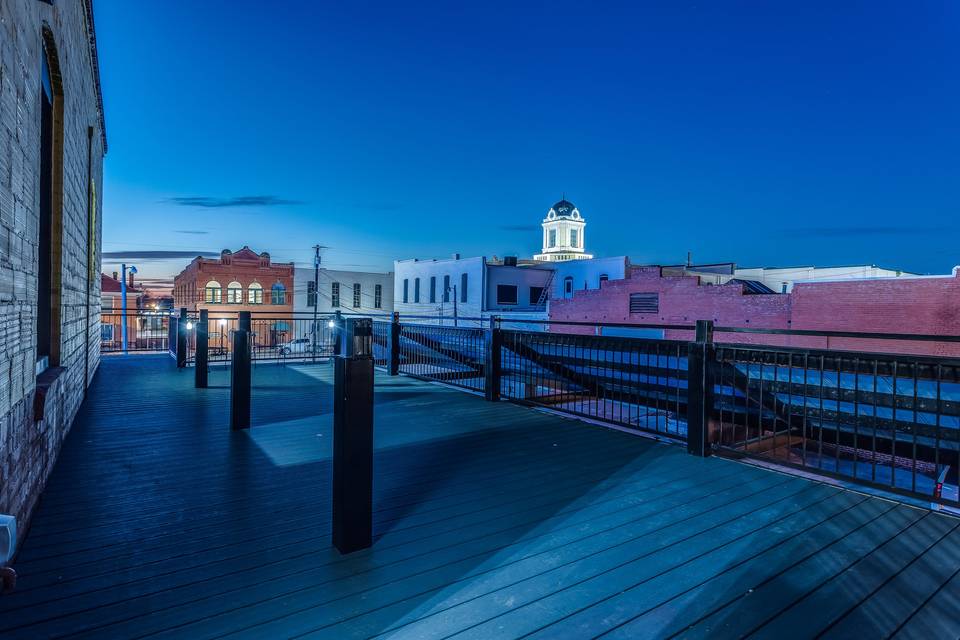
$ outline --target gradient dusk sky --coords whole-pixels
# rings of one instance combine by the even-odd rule
[[[96,0],[95,7],[109,146],[104,182],[104,272],[125,259],[148,277],[172,277],[196,254],[249,245],[278,259],[311,264],[312,244],[323,244],[325,266],[388,271],[394,259],[478,255],[531,255],[539,250],[539,221],[563,192],[587,218],[586,249],[599,256],[628,254],[635,263],[679,263],[692,251],[695,262],[734,261],[743,266],[866,264],[946,274],[960,259],[960,3],[946,1],[646,2],[270,2],[243,0]]]

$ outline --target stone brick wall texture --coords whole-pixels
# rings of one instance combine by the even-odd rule
[[[952,277],[883,279],[798,283],[790,294],[745,295],[740,284],[704,285],[694,276],[662,276],[660,267],[632,268],[627,279],[605,282],[600,290],[576,291],[571,299],[551,300],[550,319],[556,321],[643,324],[691,324],[698,320],[713,320],[717,326],[751,328],[942,335],[960,335],[960,270]],[[716,341],[766,345],[958,357],[960,353],[960,343],[903,341],[882,339],[838,338],[717,333]],[[630,293],[659,293],[659,314],[633,314],[629,312]],[[664,338],[687,340],[692,338],[692,332],[667,330]],[[555,325],[551,330],[593,334],[593,327],[572,328]]]
[[[95,78],[97,71],[89,48],[88,7],[84,0],[59,0],[52,4],[31,0],[0,0],[0,513],[17,515],[21,537],[26,531],[29,519],[99,361],[100,248],[103,143]],[[65,368],[46,393],[42,420],[35,421],[38,254],[41,60],[45,31],[53,43],[62,86],[63,122],[62,185],[54,185],[62,194],[62,226],[52,230],[61,253],[60,286],[60,365]],[[93,126],[92,161],[88,162],[88,128]]]

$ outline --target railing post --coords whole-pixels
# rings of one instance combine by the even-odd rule
[[[186,326],[187,322],[187,309],[181,306],[177,326],[177,345],[176,360],[178,369],[186,367],[187,347],[187,330]]]
[[[334,313],[334,339],[333,352],[335,356],[341,354],[342,344],[342,336],[344,328],[342,313],[339,310]]]
[[[498,317],[490,317],[491,325],[485,336],[485,364],[484,369],[485,387],[485,400],[496,402],[500,400],[501,390],[501,350],[503,339]]]
[[[713,343],[713,321],[697,320],[695,340],[688,344],[688,388],[687,411],[687,444],[688,452],[694,455],[705,457],[711,455],[710,429],[711,417],[714,404],[715,370],[715,347]]]
[[[195,377],[195,388],[208,388],[208,316],[209,312],[206,308],[199,311],[199,318],[196,327]]]
[[[400,351],[400,337],[401,331],[400,316],[398,312],[394,312],[390,326],[388,353],[388,375],[395,376],[399,374]]]
[[[342,332],[344,353],[335,358],[333,467],[333,504],[332,543],[343,554],[370,547],[372,543],[373,458],[373,408],[374,364],[372,346],[372,320],[367,318],[347,319]]]
[[[250,428],[251,387],[250,329],[250,312],[239,312],[238,330],[234,331],[232,342],[231,375],[230,419],[232,431]]]

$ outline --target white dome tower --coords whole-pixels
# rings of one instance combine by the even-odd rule
[[[534,256],[535,261],[562,261],[582,259],[591,259],[593,256],[584,252],[585,237],[584,239],[586,222],[575,205],[565,199],[561,199],[549,209],[546,218],[542,221],[543,235],[543,244],[542,253]]]

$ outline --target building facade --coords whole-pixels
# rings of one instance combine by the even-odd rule
[[[100,330],[101,346],[103,350],[119,350],[122,345],[122,335],[124,323],[124,306],[122,286],[118,273],[114,272],[112,277],[101,273],[101,321]],[[128,281],[126,301],[126,321],[128,345],[135,345],[140,327],[138,319],[141,313],[144,291],[134,283],[134,274],[130,273],[128,277]]]
[[[100,263],[102,163],[106,145],[92,9],[90,1],[0,0],[0,155],[0,229],[3,240],[0,255],[0,409],[0,513],[17,517],[21,537],[100,359]]]
[[[374,315],[393,313],[394,277],[392,272],[384,273],[334,270],[321,268],[317,275],[312,267],[297,267],[295,271],[293,308],[295,313],[329,313],[339,311],[346,313],[358,313]]]
[[[698,320],[712,320],[718,327],[938,335],[960,335],[960,267],[950,275],[797,282],[789,294],[751,287],[751,281],[732,279],[723,284],[712,284],[695,275],[671,273],[660,266],[630,268],[627,279],[607,282],[600,290],[576,291],[570,299],[553,300],[550,310],[550,320],[598,323],[655,324],[691,324]],[[717,333],[717,340],[772,345],[934,355],[960,356],[960,344],[856,338]],[[638,329],[603,329],[604,334],[689,339],[691,332]],[[551,330],[594,333],[595,329],[555,326]]]

